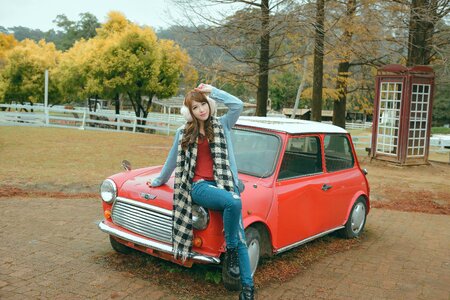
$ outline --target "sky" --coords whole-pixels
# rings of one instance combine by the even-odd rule
[[[173,14],[173,4],[168,0],[69,0],[0,0],[0,26],[7,27],[22,26],[34,29],[39,29],[43,31],[47,31],[53,28],[56,29],[55,25],[52,21],[60,14],[66,15],[69,20],[76,21],[80,20],[79,14],[87,12],[94,14],[101,23],[105,22],[108,12],[114,10],[121,11],[131,21],[140,25],[148,25],[155,29],[168,27],[174,23],[170,21]]]

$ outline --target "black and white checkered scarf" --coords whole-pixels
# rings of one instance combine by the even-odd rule
[[[198,141],[190,146],[184,151],[181,146],[182,136],[184,130],[183,128],[179,139],[177,160],[175,174],[173,213],[173,247],[175,259],[180,259],[184,262],[187,258],[192,248],[193,233],[192,218],[192,201],[190,193],[195,170],[197,155],[197,147]],[[234,191],[234,186],[232,173],[230,169],[226,140],[223,127],[218,119],[212,117],[212,123],[214,135],[214,141],[209,143],[213,161],[213,171],[214,177],[217,187],[232,192]]]

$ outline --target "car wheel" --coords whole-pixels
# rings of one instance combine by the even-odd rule
[[[253,276],[257,268],[260,259],[261,253],[261,237],[259,232],[256,228],[248,227],[245,231],[247,245],[248,249],[250,264],[250,268]],[[242,289],[241,282],[240,278],[236,279],[229,276],[228,272],[224,265],[222,268],[222,278],[225,288],[231,291],[239,291]]]
[[[345,227],[341,232],[344,237],[349,239],[359,237],[363,230],[366,222],[366,203],[364,198],[358,198],[354,204],[351,211],[350,215],[345,225]]]
[[[133,250],[133,249],[124,245],[120,243],[111,236],[110,237],[110,243],[113,249],[117,252],[123,254],[130,254]]]

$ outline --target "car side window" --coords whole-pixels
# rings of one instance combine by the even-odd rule
[[[353,156],[352,150],[349,139],[346,135],[326,134],[324,140],[325,158],[325,162],[327,171],[332,172],[352,168],[354,165],[355,160]]]
[[[315,174],[322,172],[322,162],[320,140],[317,136],[306,136],[304,137],[298,137],[290,138],[286,147],[286,148],[281,165],[278,179],[284,179]]]

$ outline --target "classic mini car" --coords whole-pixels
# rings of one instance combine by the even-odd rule
[[[358,237],[363,230],[369,210],[369,188],[365,170],[361,170],[354,149],[351,137],[346,130],[332,125],[309,121],[275,118],[241,117],[232,131],[233,146],[239,171],[239,178],[244,188],[242,194],[243,218],[252,270],[256,270],[260,257],[278,254],[334,231],[340,231],[345,238]],[[109,235],[112,247],[118,252],[127,253],[133,248],[157,257],[182,264],[173,258],[172,247],[172,204],[174,177],[161,187],[151,188],[145,183],[159,174],[162,165],[126,171],[109,177],[101,184],[101,194],[105,219],[99,224],[99,228]],[[194,263],[205,263],[220,264],[225,250],[222,218],[220,212],[193,205],[194,246],[188,260],[183,264],[189,267]],[[225,286],[230,289],[235,289],[239,283],[227,277],[228,272],[222,272]]]

